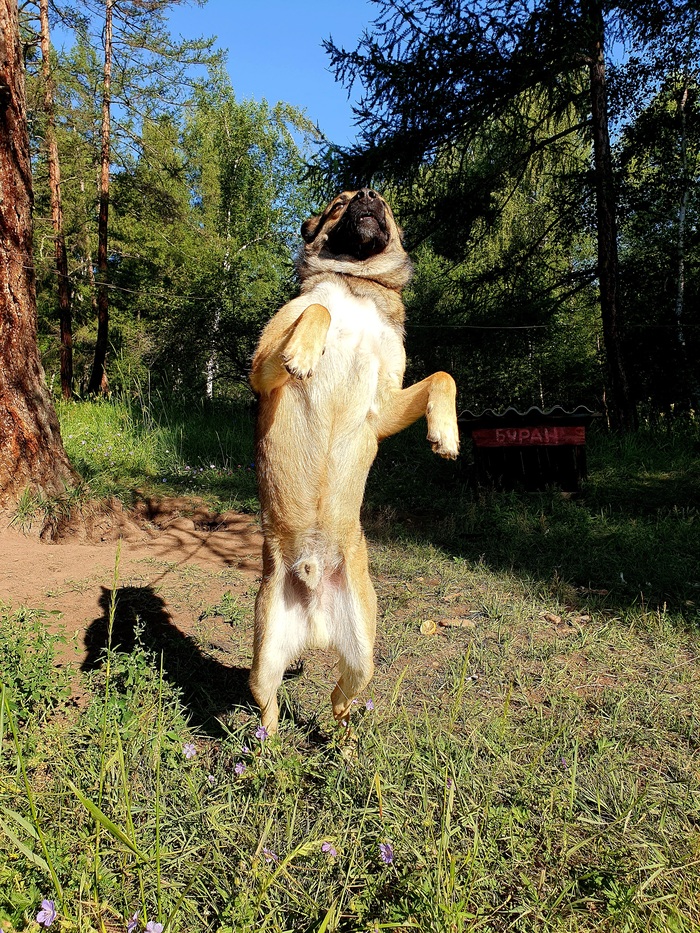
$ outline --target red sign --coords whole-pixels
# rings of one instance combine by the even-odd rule
[[[476,429],[471,432],[472,439],[477,447],[504,447],[585,445],[585,426],[531,426],[528,427]]]

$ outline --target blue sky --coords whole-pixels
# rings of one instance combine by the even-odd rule
[[[343,145],[354,140],[353,115],[347,93],[330,72],[328,57],[322,47],[323,38],[332,37],[337,44],[352,49],[377,12],[377,7],[366,0],[227,0],[209,0],[205,7],[185,6],[174,9],[170,17],[171,33],[187,38],[216,35],[218,48],[228,49],[227,66],[237,98],[266,99],[270,104],[282,100],[306,111],[308,117],[317,123],[331,141]]]

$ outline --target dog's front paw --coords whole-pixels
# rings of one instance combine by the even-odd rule
[[[282,361],[285,368],[290,375],[295,378],[304,379],[308,378],[312,376],[322,353],[315,348],[302,345],[296,348],[291,342],[282,354]]]
[[[456,459],[459,453],[460,446],[458,429],[456,422],[453,424],[448,424],[437,427],[430,430],[427,438],[431,446],[432,451],[442,457],[448,459]]]

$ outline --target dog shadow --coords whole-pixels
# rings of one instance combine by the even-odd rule
[[[249,668],[225,665],[204,652],[194,639],[184,633],[173,623],[164,601],[150,586],[125,586],[116,589],[111,639],[111,648],[129,654],[142,647],[152,654],[159,665],[162,657],[163,677],[178,690],[193,727],[211,735],[220,736],[224,730],[218,718],[239,706],[252,713],[258,712],[248,686]],[[84,638],[86,654],[80,670],[90,671],[100,667],[104,660],[110,639],[110,617],[114,591],[102,586],[98,603],[103,614],[89,625]]]
[[[164,600],[149,586],[125,586],[117,589],[115,593],[111,641],[112,650],[130,654],[141,648],[152,654],[158,666],[162,660],[163,676],[178,691],[193,728],[213,737],[221,737],[226,731],[219,720],[237,707],[257,718],[259,711],[248,685],[250,668],[223,664],[203,651],[195,639],[183,633],[172,621]],[[86,654],[80,669],[85,672],[95,670],[103,664],[110,641],[110,618],[113,600],[113,590],[102,586],[98,603],[103,614],[89,625],[84,638]],[[282,691],[280,698],[280,721],[289,721],[302,730],[309,745],[325,745],[330,738],[313,716],[308,719]],[[286,671],[284,680],[293,680],[303,674],[303,664],[300,660]]]

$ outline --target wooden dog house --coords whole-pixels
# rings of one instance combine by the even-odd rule
[[[511,406],[500,413],[488,409],[479,414],[466,411],[459,416],[460,430],[471,437],[476,471],[476,480],[479,485],[508,489],[522,488],[528,491],[539,491],[555,485],[567,492],[577,492],[586,474],[586,429],[598,414],[581,405],[569,412],[558,405],[546,411],[534,406],[522,413]]]

